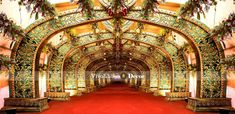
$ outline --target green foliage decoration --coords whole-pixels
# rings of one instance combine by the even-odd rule
[[[159,3],[157,0],[146,0],[143,2],[142,11],[142,16],[144,19],[148,19],[149,15],[150,14],[154,12],[157,12],[158,11],[157,6]]]
[[[225,59],[225,63],[228,65],[235,65],[235,55],[229,55],[231,56],[227,56]]]
[[[38,19],[39,18],[39,14],[42,14],[40,15],[44,17],[47,16],[55,16],[57,15],[55,7],[47,0],[21,0],[17,3],[20,5],[21,5],[25,6],[28,11],[32,11],[31,12],[30,18],[34,13],[35,15],[35,19]]]
[[[15,63],[15,62],[11,60],[8,56],[2,55],[0,53],[0,67],[3,66],[4,66],[8,69],[10,69],[11,65]]]
[[[214,27],[211,31],[211,37],[212,37],[217,35],[219,39],[220,40],[224,40],[224,36],[225,37],[229,35],[232,36],[232,32],[235,28],[235,13],[231,13],[226,20],[223,20],[219,25]]]
[[[191,0],[187,1],[184,5],[181,6],[179,11],[178,14],[178,15],[183,17],[187,16],[191,17],[195,15],[196,13],[197,15],[197,19],[200,19],[200,14],[203,14],[204,18],[205,16],[205,11],[208,11],[210,8],[210,6],[215,5],[217,4],[216,0]]]
[[[6,14],[5,13],[1,13],[0,16],[0,32],[3,33],[3,36],[8,35],[6,36],[12,37],[13,41],[14,39],[17,35],[24,36],[25,34],[24,35],[24,30],[19,26],[15,24],[13,20],[9,19],[8,18]]]
[[[79,5],[78,10],[80,10],[80,12],[81,12],[86,15],[86,16],[88,19],[92,19],[94,14],[93,11],[94,11],[93,6],[94,8],[93,2],[90,0],[79,0],[77,1],[76,1],[78,5]],[[75,2],[75,0],[71,0],[70,2]]]

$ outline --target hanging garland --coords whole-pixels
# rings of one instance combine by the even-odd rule
[[[6,36],[12,37],[12,40],[14,40],[15,36],[18,35],[24,36],[24,32],[22,28],[14,23],[13,20],[8,19],[7,15],[3,13],[1,13],[0,16],[0,32],[3,33],[3,36],[8,35]]]
[[[142,34],[144,28],[144,24],[140,22],[137,23],[136,33],[138,34]]]
[[[78,0],[77,3],[79,5],[78,10],[84,14],[86,14],[86,16],[88,19],[92,19],[94,16],[93,12],[94,10],[93,8],[94,6],[91,0]],[[92,24],[92,28],[94,33],[97,37],[98,39],[99,35],[97,33],[98,26],[97,23],[92,23],[91,26]],[[75,39],[75,36],[72,34],[67,32],[68,35],[69,33],[70,38],[69,38],[72,43]],[[75,2],[74,0],[70,0],[70,2]]]
[[[154,12],[155,13],[159,12],[158,11],[157,5],[159,5],[159,2],[156,0],[146,0],[143,2],[142,11],[142,16],[144,19],[148,19],[150,13]]]
[[[225,58],[223,62],[221,62],[221,65],[223,65],[227,68],[232,67],[235,65],[235,55],[230,55],[226,57]]]
[[[162,39],[164,41],[163,44],[160,45],[163,45],[169,42],[168,36],[171,35],[172,32],[168,29],[164,28],[160,29],[160,31],[159,35]]]
[[[83,13],[85,14],[88,19],[92,19],[93,15],[93,9],[94,11],[93,6],[94,8],[92,1],[90,0],[78,0],[76,4],[78,4],[79,5],[78,10]],[[70,0],[70,2],[76,2],[74,0]]]
[[[46,0],[21,0],[18,2],[20,6],[21,5],[26,6],[26,9],[29,11],[31,11],[30,18],[34,13],[35,15],[35,19],[38,19],[39,15],[40,14],[42,14],[40,15],[44,17],[47,16],[55,16],[56,14],[56,12],[55,7]]]
[[[128,12],[128,9],[126,5],[125,4],[124,0],[113,0],[109,6],[108,5],[107,11],[110,17],[111,16],[118,16],[118,17],[122,16],[126,16]]]
[[[3,66],[4,66],[8,69],[10,69],[11,65],[15,63],[14,61],[10,60],[10,58],[9,57],[4,55],[0,55],[0,67]]]
[[[44,47],[42,51],[43,53],[54,52],[58,50],[50,43],[47,43]]]
[[[135,29],[136,33],[135,36],[136,40],[138,40],[143,31],[144,27],[144,24],[139,22],[137,24],[136,31]]]
[[[205,16],[205,11],[208,11],[210,7],[210,6],[215,5],[218,3],[214,0],[190,0],[188,1],[184,4],[184,5],[180,7],[180,9],[178,13],[179,18],[182,17],[188,16],[191,17],[195,15],[196,13],[197,15],[197,19],[200,19],[200,14],[203,14],[204,18]]]
[[[193,49],[192,49],[190,44],[186,43],[185,43],[181,46],[180,51],[182,51],[184,53],[193,53]]]
[[[71,44],[71,45],[75,45],[76,41],[76,39],[77,35],[73,32],[72,33],[72,29],[68,29],[64,31],[64,33],[67,37],[67,42]]]
[[[235,30],[235,13],[231,13],[228,18],[228,19],[222,21],[222,23],[221,23],[217,26],[213,27],[215,28],[213,30],[212,28],[211,37],[218,35],[218,37],[222,39],[223,41],[225,37],[229,35],[232,36],[232,32],[234,28]]]
[[[100,39],[100,35],[99,32],[100,30],[98,26],[98,23],[91,23],[92,28],[93,32],[93,34],[97,37],[95,38]]]
[[[225,58],[225,60],[226,62],[232,64],[230,65],[234,65],[235,63],[235,55],[232,55]]]

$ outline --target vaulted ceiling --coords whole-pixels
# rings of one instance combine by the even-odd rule
[[[128,63],[133,63],[147,66],[148,65],[142,63],[148,61],[149,67],[155,67],[159,64],[163,64],[163,63],[168,61],[170,64],[170,56],[183,46],[188,43],[183,36],[174,31],[164,27],[156,26],[149,24],[145,24],[133,21],[122,19],[122,32],[122,36],[119,47],[118,51],[116,46],[117,46],[115,38],[115,23],[113,23],[114,19],[94,23],[90,23],[80,26],[73,27],[63,32],[59,33],[52,38],[48,43],[59,49],[60,47],[67,43],[83,42],[87,42],[87,40],[91,38],[106,37],[100,39],[108,39],[106,40],[98,40],[94,43],[89,44],[79,48],[78,49],[84,52],[82,56],[88,57],[90,59],[94,59],[94,57],[98,58],[92,62],[89,66],[94,64],[102,62],[108,66],[111,66],[111,68],[116,68],[121,65],[123,66]],[[56,8],[59,12],[62,12],[70,10],[77,9],[78,7],[76,3],[66,2],[68,3],[61,3],[55,4]],[[175,12],[180,8],[180,4],[166,2],[159,5],[159,8]],[[172,51],[170,53],[160,47],[156,47],[151,45],[148,45],[156,39],[161,41],[159,42],[165,43],[163,42],[169,43],[169,46],[173,46],[173,48],[169,47],[168,51]],[[136,0],[134,7],[139,7],[143,4],[143,0]],[[99,1],[93,0],[94,7],[103,7]],[[87,55],[87,50],[95,50]],[[140,37],[141,41],[136,41]],[[67,55],[71,57],[73,56],[71,51],[71,55]],[[97,54],[101,55],[99,56],[93,56]],[[124,67],[123,68],[118,70],[124,70]],[[150,68],[145,67],[146,70]],[[133,0],[129,0],[130,3]],[[98,32],[95,35],[94,32]],[[90,36],[85,34],[91,34]],[[190,46],[186,47],[190,49]],[[141,60],[143,62],[137,62]],[[106,53],[104,54],[100,54],[101,53]]]

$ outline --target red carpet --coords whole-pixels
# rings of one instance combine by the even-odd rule
[[[166,101],[164,97],[158,97],[138,91],[125,85],[115,84],[103,88],[98,90],[98,91],[78,97],[72,97],[70,101],[63,102],[51,101],[49,104],[50,108],[40,113],[32,113],[35,114],[195,114],[195,113],[185,108],[187,103],[183,101],[171,102]]]

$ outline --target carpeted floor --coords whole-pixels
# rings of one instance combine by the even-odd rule
[[[154,96],[151,94],[147,94],[134,89],[135,88],[131,88],[126,85],[117,84],[113,84],[103,88],[102,88],[95,92],[78,97],[72,97],[70,101],[62,102],[55,101],[51,101],[49,104],[50,108],[40,113],[29,113],[32,114],[195,114],[195,113],[185,108],[187,103],[183,101],[171,102],[166,101],[164,97],[158,97]],[[203,114],[207,114],[205,113],[200,113]]]

